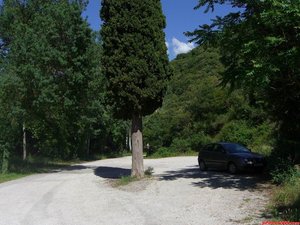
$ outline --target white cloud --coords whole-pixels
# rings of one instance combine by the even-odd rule
[[[165,42],[167,48],[169,48],[169,43],[167,42]]]
[[[196,47],[194,43],[191,43],[187,42],[189,43],[182,42],[177,39],[174,37],[173,36],[172,43],[173,51],[176,57],[178,54],[187,53]]]
[[[167,53],[169,56],[169,43],[167,41],[165,42],[167,49]]]

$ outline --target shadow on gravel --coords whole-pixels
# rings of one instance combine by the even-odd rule
[[[58,170],[52,170],[51,173],[56,173],[73,174],[86,174],[90,173],[91,169],[92,170],[97,168],[94,166],[77,165],[72,165],[74,166],[68,166],[64,168],[56,169]]]
[[[196,187],[204,188],[205,187],[209,187],[214,189],[221,188],[229,189],[234,188],[241,190],[252,190],[257,189],[268,183],[268,181],[263,175],[257,174],[251,174],[249,173],[233,175],[223,171],[200,171],[198,166],[194,166],[192,167],[174,171],[169,171],[159,177],[160,180],[164,180],[169,181],[176,180],[180,178],[193,179],[192,185]]]
[[[92,168],[87,166],[81,165],[75,165],[67,167],[66,167],[61,170],[64,171],[74,171],[88,169]]]
[[[95,175],[103,178],[112,179],[118,179],[125,176],[130,176],[131,172],[131,170],[129,169],[120,168],[110,167],[97,167],[94,171],[94,173]]]

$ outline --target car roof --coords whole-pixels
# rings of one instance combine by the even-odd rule
[[[225,144],[238,144],[240,143],[227,142],[219,142],[215,144],[222,144],[220,145]]]
[[[233,144],[241,145],[242,144],[231,142],[217,142],[213,143],[207,144],[208,145],[221,144],[219,145]]]

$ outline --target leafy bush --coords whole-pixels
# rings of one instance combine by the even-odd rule
[[[220,132],[217,138],[223,141],[240,143],[246,146],[247,146],[253,142],[253,137],[255,132],[254,128],[250,127],[247,122],[242,120],[243,121],[232,121],[224,126]]]
[[[152,176],[152,175],[154,171],[153,167],[148,167],[145,171],[145,175],[148,176]]]
[[[170,149],[172,148],[162,147],[160,148],[151,155],[150,157],[154,158],[158,158],[162,157],[160,158],[175,156],[176,154],[175,152]]]
[[[207,135],[206,135],[202,132],[198,132],[192,135],[191,136],[189,142],[190,140],[190,145],[192,150],[197,151],[199,151],[200,147],[206,144],[208,144],[212,142],[213,141],[211,137]]]
[[[296,183],[296,181],[299,177],[299,174],[296,169],[292,166],[279,165],[276,169],[272,170],[270,173],[272,177],[273,182],[277,184],[292,183]],[[287,168],[284,168],[285,167]]]
[[[185,139],[175,138],[172,143],[170,147],[170,150],[173,152],[180,152],[184,153],[187,152],[191,150],[191,144],[189,140],[187,139]]]
[[[269,168],[272,179],[275,184],[279,185],[273,195],[272,201],[273,209],[273,215],[278,218],[282,220],[293,221],[300,221],[300,210],[299,212],[300,206],[300,169],[294,166],[293,165],[290,160],[283,160],[282,158],[272,155],[269,160]]]
[[[273,130],[274,124],[267,122],[263,123],[257,126],[250,125],[247,121],[242,120],[240,121],[232,121],[224,125],[217,137],[218,140],[223,141],[236,142],[244,145],[248,147],[253,150],[253,151],[267,156],[270,155],[273,149],[274,142],[273,139]]]

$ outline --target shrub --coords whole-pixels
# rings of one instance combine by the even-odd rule
[[[152,176],[152,175],[154,171],[153,167],[148,167],[145,171],[145,175],[148,176]]]
[[[255,128],[253,135],[253,141],[250,145],[251,148],[256,152],[262,154],[266,156],[269,156],[274,148],[275,139],[274,136],[274,124],[267,122],[266,122]]]
[[[220,140],[230,142],[234,142],[242,144],[246,146],[247,146],[253,142],[254,130],[253,128],[249,126],[246,122],[242,120],[243,121],[232,121],[224,126],[221,130],[217,138]]]
[[[278,165],[278,167],[270,172],[273,182],[277,184],[290,183],[295,183],[296,181],[299,177],[299,175],[297,171],[294,167],[290,166],[287,166],[283,163],[282,165]]]
[[[180,152],[184,153],[187,152],[191,150],[191,144],[189,140],[187,139],[185,139],[175,138],[172,143],[170,147],[170,150],[173,152]]]
[[[156,158],[160,158],[160,157],[162,158],[167,157],[171,157],[176,155],[176,151],[175,153],[171,148],[162,147],[160,148],[151,155],[151,157]]]
[[[203,132],[199,132],[195,134],[193,134],[190,138],[190,145],[192,150],[197,151],[201,148],[200,147],[206,144],[208,144],[212,142],[212,138],[210,138],[207,134],[206,136]]]

